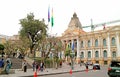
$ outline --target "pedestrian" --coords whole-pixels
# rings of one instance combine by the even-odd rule
[[[6,62],[5,70],[6,74],[9,74],[10,66],[11,66],[9,61]]]
[[[36,63],[36,72],[37,72],[39,67],[39,63],[37,61]]]
[[[3,66],[4,68],[4,62],[2,58],[0,61],[0,73],[1,73]]]
[[[26,72],[27,72],[27,64],[26,60],[24,60],[22,66],[23,64],[23,71]]]
[[[36,63],[35,60],[32,64],[33,70],[34,72],[36,68]]]
[[[12,66],[12,62],[10,57],[9,56],[8,54],[6,57],[6,63],[8,61],[10,64],[10,69]]]
[[[44,68],[44,63],[43,60],[40,64],[40,69],[42,73]]]
[[[8,54],[6,57],[6,63],[8,60],[11,65],[11,60]]]
[[[85,64],[87,71],[88,69],[88,64],[87,63]]]
[[[3,57],[0,61],[0,68],[4,67],[4,60]]]

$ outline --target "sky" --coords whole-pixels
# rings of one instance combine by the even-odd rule
[[[119,20],[120,18],[120,0],[0,0],[0,34],[1,34],[5,35],[10,36],[18,34],[18,30],[19,31],[21,27],[20,22],[19,20],[24,18],[28,15],[27,14],[33,13],[35,17],[35,19],[40,19],[41,21],[44,17],[45,21],[45,23],[48,24],[48,6],[50,6],[50,11],[52,7],[53,8],[54,24],[53,28],[52,26],[52,30],[51,32],[51,27],[49,24],[49,28],[48,33],[50,33],[50,32],[58,35],[59,37],[68,27],[68,25],[74,12],[76,12],[77,16],[78,16],[80,21],[82,25],[82,26],[86,26],[91,24],[91,19],[93,20],[93,24],[98,24],[104,22],[112,21],[115,20]],[[89,28],[85,29],[82,30],[92,30]]]

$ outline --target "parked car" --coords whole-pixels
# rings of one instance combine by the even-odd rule
[[[100,64],[96,63],[97,64],[93,64],[93,70],[100,70]]]
[[[109,67],[108,68],[108,73],[109,77],[120,77],[120,61],[111,61],[111,63]]]

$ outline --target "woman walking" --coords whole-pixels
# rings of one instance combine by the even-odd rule
[[[23,71],[26,72],[27,72],[27,63],[25,59],[23,62]]]
[[[7,61],[6,64],[5,70],[6,74],[9,74],[10,66],[11,66],[9,61]]]

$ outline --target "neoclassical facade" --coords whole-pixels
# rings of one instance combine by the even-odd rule
[[[64,32],[61,37],[61,40],[64,46],[66,46],[66,44],[69,44],[71,48],[72,42],[74,42],[74,45],[75,49],[74,49],[76,60],[77,62],[81,62],[83,63],[87,62],[98,63],[102,65],[106,64],[110,64],[111,60],[120,60],[120,25],[118,25],[107,27],[103,30],[94,31],[90,32],[85,32],[82,28],[82,26],[76,13],[74,13],[69,24],[67,29]]]

